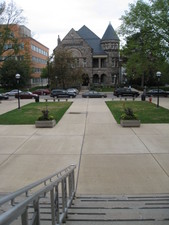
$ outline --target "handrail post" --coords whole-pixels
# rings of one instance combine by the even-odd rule
[[[51,215],[52,225],[55,225],[56,217],[55,212],[55,208],[54,195],[54,190],[53,188],[50,192],[51,206]]]
[[[64,216],[63,218],[63,222],[66,222],[66,219],[65,219],[67,216],[66,210],[67,206],[67,190],[66,179],[65,177],[62,181],[62,208]]]
[[[28,210],[27,207],[21,216],[22,225],[28,225]]]
[[[72,191],[75,192],[75,182],[74,169],[72,172]]]
[[[54,199],[56,210],[56,219],[58,225],[60,221],[59,203],[59,195],[58,184],[55,188],[55,199]]]
[[[33,202],[34,214],[34,220],[32,224],[33,225],[40,225],[40,215],[39,202],[39,198]]]

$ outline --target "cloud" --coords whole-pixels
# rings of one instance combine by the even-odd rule
[[[133,2],[133,0],[76,0],[50,0],[46,1],[38,0],[31,0],[27,1],[19,0],[14,0],[18,7],[24,9],[24,15],[27,19],[27,24],[25,24],[32,32],[38,41],[50,48],[51,53],[57,44],[57,38],[59,34],[62,40],[68,32],[73,28],[78,31],[83,25],[85,25],[100,37],[102,37],[110,21],[115,30],[120,24],[119,18],[124,14],[124,10],[127,10],[129,2]],[[8,3],[10,0],[7,0]]]

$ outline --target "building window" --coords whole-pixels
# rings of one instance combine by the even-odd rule
[[[86,58],[83,58],[83,67],[86,67],[87,63]]]
[[[24,56],[22,55],[18,56],[17,57],[18,62],[19,61],[23,61],[24,60]]]
[[[93,68],[99,68],[99,59],[98,58],[94,58],[93,61]]]
[[[48,56],[48,53],[45,51],[37,47],[38,46],[31,45],[31,49],[36,52],[43,55]]]
[[[101,60],[101,68],[105,68],[106,66],[106,60],[107,59],[103,58]]]
[[[79,67],[80,66],[80,62],[79,58],[75,58],[75,63],[74,67]]]
[[[41,73],[41,68],[32,68],[32,72],[35,73]]]
[[[20,49],[24,49],[24,43],[20,43],[19,47]]]
[[[116,62],[115,58],[112,58],[112,67],[115,67],[116,66]]]
[[[36,63],[44,64],[45,66],[47,64],[47,60],[42,59],[34,56],[32,56],[32,61]]]

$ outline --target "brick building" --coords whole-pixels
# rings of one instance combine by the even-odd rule
[[[77,31],[71,29],[67,35],[66,35],[62,41],[58,38],[58,44],[54,51],[56,51],[63,48],[64,49],[70,50],[78,63],[79,66],[83,67],[84,74],[82,74],[83,82],[82,86],[97,85],[114,85],[120,81],[121,77],[119,58],[119,45],[120,41],[111,24],[109,24],[101,40],[95,33],[93,33],[88,27],[84,26]]]
[[[31,30],[30,30],[26,27],[24,25],[20,25],[12,24],[13,25],[8,25],[9,26],[11,31],[11,35],[15,35],[13,36],[18,39],[19,47],[19,51],[17,55],[15,55],[12,48],[11,47],[12,44],[9,42],[5,44],[4,48],[8,50],[1,56],[2,61],[3,60],[10,55],[17,60],[23,60],[25,56],[26,58],[27,56],[30,58],[32,71],[31,76],[31,81],[30,79],[31,86],[41,85],[45,85],[47,84],[47,80],[42,80],[41,77],[41,72],[42,68],[46,67],[47,62],[49,55],[49,49],[45,46],[37,41],[31,37]],[[0,30],[4,29],[5,25],[0,25]]]

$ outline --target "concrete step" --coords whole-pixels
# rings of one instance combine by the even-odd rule
[[[114,225],[112,224],[119,225],[167,225],[169,224],[169,194],[157,194],[155,195],[131,195],[109,196],[96,196],[80,195],[76,197],[72,206],[68,211],[68,216],[66,224],[67,225]],[[40,213],[41,225],[51,225],[51,207],[49,201],[49,195],[44,198],[40,198]],[[19,218],[13,222],[12,225],[21,225],[21,219]],[[31,218],[33,214],[33,209],[31,205],[29,207],[29,218]],[[60,207],[60,213],[62,210]]]
[[[115,224],[119,225],[124,224],[128,225],[129,224],[145,224],[143,225],[152,224],[157,224],[161,225],[169,224],[169,195],[140,195],[136,196],[126,195],[121,196],[77,196],[75,200],[74,204],[69,210],[68,216],[67,225],[80,225],[87,224],[94,225],[99,224],[97,225],[104,224],[108,225],[111,224]]]

